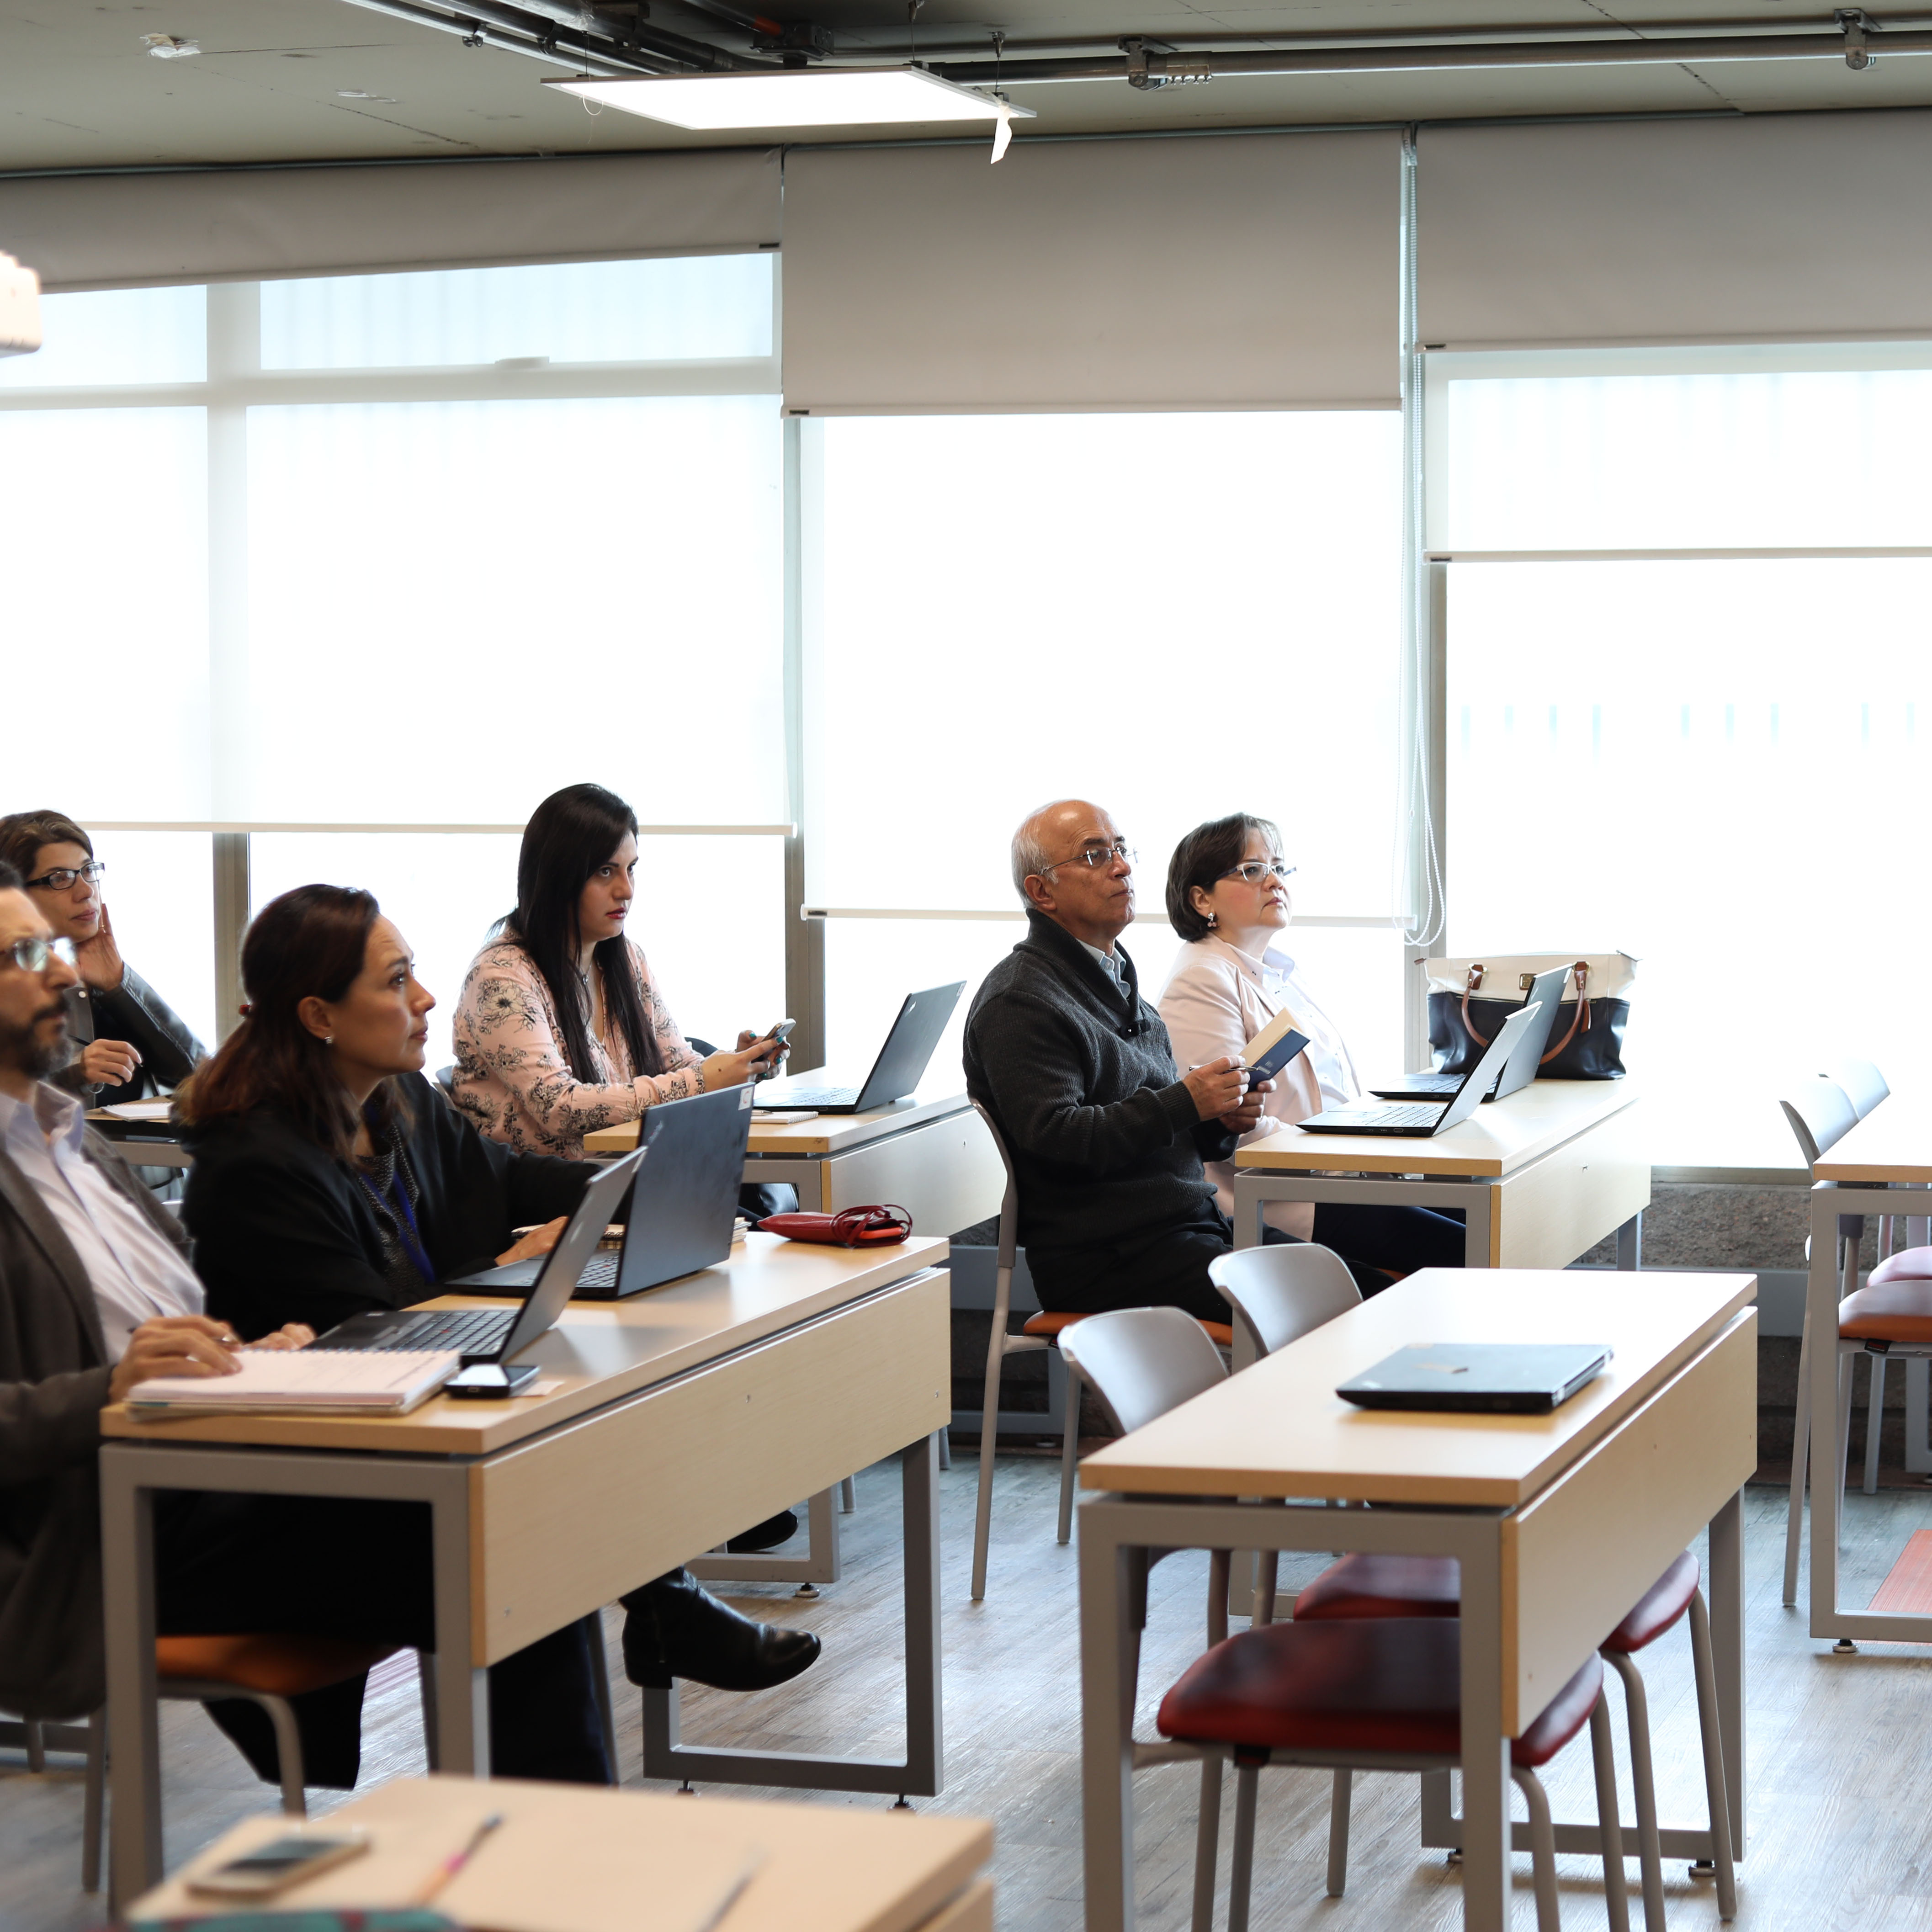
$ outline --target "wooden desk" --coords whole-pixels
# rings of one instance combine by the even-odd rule
[[[1508,1739],[1521,1732],[1698,1532],[1709,1525],[1711,1598],[1734,1844],[1743,1851],[1743,1691],[1741,1489],[1756,1466],[1755,1279],[1744,1275],[1643,1274],[1606,1298],[1588,1277],[1557,1271],[1498,1270],[1474,1291],[1460,1270],[1423,1270],[1081,1463],[1082,1488],[1100,1492],[1079,1510],[1087,1926],[1089,1932],[1125,1932],[1132,1924],[1132,1718],[1138,1658],[1132,1578],[1148,1548],[1355,1550],[1456,1556],[1462,1563],[1463,1821],[1450,1830],[1444,1777],[1425,1786],[1425,1841],[1462,1846],[1465,1924],[1493,1932],[1508,1922]],[[1341,1402],[1334,1388],[1402,1346],[1419,1341],[1582,1340],[1607,1340],[1616,1352],[1606,1373],[1550,1417],[1371,1414]],[[1708,1856],[1708,1830],[1665,1832],[1669,1856]],[[1559,1827],[1559,1850],[1596,1850],[1594,1826]],[[1306,1499],[1370,1500],[1373,1510],[1327,1510]]]
[[[788,1182],[797,1188],[802,1209],[834,1213],[854,1204],[892,1202],[905,1207],[918,1233],[946,1236],[998,1214],[1004,1187],[1004,1169],[990,1136],[963,1093],[920,1094],[890,1106],[851,1115],[824,1114],[785,1124],[755,1117],[751,1132],[744,1177],[748,1182]],[[587,1134],[585,1150],[602,1156],[628,1152],[637,1144],[637,1122]],[[820,1070],[809,1070],[796,1078],[817,1078]]]
[[[1254,1246],[1262,1239],[1262,1208],[1268,1201],[1286,1200],[1462,1210],[1466,1215],[1466,1266],[1488,1268],[1563,1268],[1612,1233],[1616,1234],[1618,1268],[1636,1269],[1640,1261],[1640,1215],[1650,1201],[1649,1165],[1636,1143],[1630,1112],[1638,1096],[1630,1082],[1537,1082],[1506,1100],[1481,1106],[1471,1118],[1440,1136],[1422,1138],[1279,1132],[1236,1153],[1234,1221],[1237,1247]]]
[[[1840,1481],[1820,1477],[1842,1465],[1838,1362],[1838,1217],[1847,1215],[1908,1216],[1930,1206],[1922,1190],[1932,1186],[1932,1102],[1893,1094],[1828,1150],[1812,1168],[1810,1256],[1802,1358],[1811,1420],[1809,1629],[1811,1636],[1924,1642],[1932,1640],[1932,1615],[1843,1610],[1837,1603]],[[1930,1363],[1906,1358],[1906,1468],[1932,1472],[1932,1455],[1918,1419],[1925,1417]],[[1796,1576],[1787,1575],[1786,1602],[1794,1598]]]
[[[894,1816],[818,1806],[601,1790],[552,1784],[440,1778],[395,1779],[331,1813],[326,1825],[356,1825],[371,1832],[370,1852],[276,1898],[271,1910],[404,1905],[438,1862],[459,1848],[484,1816],[500,1812],[505,1822],[436,1901],[458,1924],[538,1924],[590,1932],[634,1927],[638,1899],[658,1897],[686,1872],[701,1885],[712,1871],[740,1870],[749,1856],[758,1859],[748,1881],[718,1923],[722,1932],[992,1932],[992,1885],[980,1874],[992,1852],[992,1826],[980,1820]],[[186,1880],[285,1832],[289,1820],[272,1814],[239,1823],[171,1879],[134,1903],[127,1916],[139,1922],[250,1910],[250,1907],[189,1892]]]
[[[915,1238],[898,1248],[857,1253],[752,1234],[730,1261],[621,1304],[574,1304],[520,1359],[536,1362],[562,1386],[541,1398],[477,1404],[440,1397],[401,1418],[232,1415],[136,1423],[118,1406],[104,1412],[100,1463],[116,1897],[146,1888],[159,1876],[158,1744],[154,1698],[152,1492],[169,1488],[413,1500],[430,1505],[436,1600],[436,1762],[450,1772],[488,1772],[486,1667],[814,1490],[895,1451],[902,1456],[904,1506],[908,1748],[904,1760],[706,1750],[677,1743],[676,1690],[645,1693],[646,1775],[899,1794],[936,1792],[941,1786],[936,1466],[934,1434],[950,1416],[949,1291],[944,1241]],[[448,1297],[429,1306],[466,1306],[479,1298]]]

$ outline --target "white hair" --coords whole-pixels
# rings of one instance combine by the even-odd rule
[[[1010,848],[1012,874],[1014,886],[1024,903],[1031,905],[1024,883],[1029,875],[1043,872],[1052,862],[1036,827],[1052,806],[1062,802],[1056,800],[1042,805],[1028,814],[1012,836]]]

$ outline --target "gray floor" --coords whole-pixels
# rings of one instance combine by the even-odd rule
[[[1783,1496],[1754,1489],[1748,1515],[1750,1856],[1741,1870],[1740,1926],[1882,1932],[1932,1925],[1932,1771],[1926,1742],[1932,1700],[1932,1651],[1882,1645],[1838,1659],[1778,1604]],[[1052,1544],[1054,1464],[1024,1456],[1001,1460],[988,1598],[978,1607],[967,1600],[975,1472],[964,1455],[944,1485],[948,1789],[920,1808],[986,1815],[996,1821],[998,1914],[1006,1932],[1075,1932],[1080,1922],[1078,1648],[1072,1552]],[[860,1477],[859,1514],[847,1520],[848,1577],[808,1606],[776,1586],[738,1597],[744,1607],[820,1630],[826,1655],[796,1684],[751,1698],[699,1691],[686,1697],[686,1738],[794,1749],[887,1748],[898,1742],[897,1471],[884,1466]],[[1337,1904],[1323,1896],[1327,1778],[1288,1771],[1264,1776],[1255,1924],[1259,1928],[1452,1928],[1460,1924],[1460,1889],[1440,1855],[1418,1850],[1414,1780],[1383,1776],[1358,1782],[1349,1896]],[[0,1932],[80,1932],[103,1921],[103,1902],[78,1892],[80,1789],[77,1766],[34,1775],[0,1754]],[[166,1707],[163,1755],[171,1865],[238,1818],[273,1802],[196,1707]],[[1142,1923],[1153,1932],[1186,1924],[1196,1773],[1163,1768],[1138,1779]],[[1702,1797],[1687,1642],[1674,1633],[1646,1658],[1666,1822],[1697,1819]],[[1142,1736],[1161,1693],[1199,1648],[1206,1559],[1187,1553],[1156,1570],[1143,1675]],[[1846,1598],[1876,1587],[1912,1530],[1932,1524],[1932,1496],[1900,1491],[1849,1498]],[[402,1658],[380,1673],[368,1706],[364,1781],[422,1768],[413,1669]],[[1565,1924],[1604,1924],[1600,1872],[1586,1858],[1561,1859]],[[1678,1863],[1668,1868],[1670,1920],[1678,1928],[1716,1925],[1714,1893]],[[1588,1749],[1576,1744],[1550,1772],[1558,1816],[1591,1816]],[[619,1687],[626,1783],[638,1783],[638,1697]],[[1526,1857],[1518,1860],[1517,1924],[1532,1923]]]

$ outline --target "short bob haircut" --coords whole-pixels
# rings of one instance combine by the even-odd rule
[[[38,854],[42,846],[69,843],[80,845],[91,859],[95,855],[87,832],[66,815],[51,810],[40,809],[14,813],[0,818],[0,860],[16,868],[23,879],[34,876]]]
[[[1282,850],[1281,833],[1274,822],[1245,813],[1237,813],[1199,825],[1181,839],[1171,859],[1166,886],[1166,905],[1176,934],[1189,943],[1205,938],[1213,930],[1206,917],[1192,906],[1190,895],[1193,887],[1210,891],[1215,883],[1240,862],[1250,836],[1258,831],[1265,835],[1276,856]]]

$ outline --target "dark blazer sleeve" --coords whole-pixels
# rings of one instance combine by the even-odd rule
[[[207,1053],[191,1030],[142,978],[129,968],[125,970],[122,986],[111,992],[92,992],[96,1037],[120,1039],[136,1048],[151,1080],[172,1088],[184,1080]]]
[[[92,1462],[100,1446],[100,1414],[108,1400],[111,1369],[98,1366],[52,1375],[39,1381],[0,1383],[0,1466],[6,1486],[38,1482],[64,1469]]]
[[[410,1098],[418,1118],[412,1144],[424,1150],[418,1171],[437,1172],[440,1195],[434,1230],[425,1229],[440,1279],[447,1280],[496,1265],[496,1257],[512,1245],[514,1228],[542,1223],[572,1212],[596,1169],[595,1163],[518,1154],[482,1133],[422,1082],[412,1082]]]
[[[1134,1164],[1198,1124],[1194,1102],[1184,1082],[1138,1090],[1118,1102],[1098,1106],[1084,1102],[1086,1076],[1075,1036],[1047,1004],[1021,994],[1009,994],[974,1016],[980,1073],[993,1112],[1017,1150],[1070,1172],[1099,1177]]]

